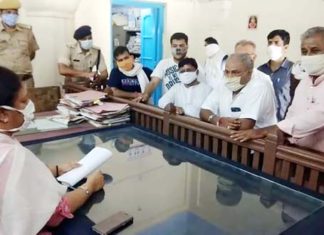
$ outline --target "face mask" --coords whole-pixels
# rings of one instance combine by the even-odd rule
[[[173,57],[177,57],[175,58],[181,57],[185,57],[187,52],[186,48],[171,48],[171,50]]]
[[[88,40],[80,40],[80,44],[82,49],[87,50],[91,49],[93,45],[93,41],[90,39]]]
[[[7,13],[3,14],[2,15],[2,20],[4,23],[5,24],[10,27],[14,27],[17,23],[18,17],[18,15],[13,13],[6,14]]]
[[[269,45],[267,51],[269,56],[271,60],[275,61],[279,59],[283,56],[283,51],[281,47],[273,45],[270,46]]]
[[[187,72],[181,73],[179,74],[179,78],[181,82],[182,83],[186,85],[190,84],[191,83],[196,79],[197,79],[197,72],[195,71],[193,72]]]
[[[127,58],[129,59],[126,59],[120,62],[117,62],[118,69],[119,67],[121,70],[128,71],[132,70],[133,66],[133,62],[132,58]]]
[[[312,75],[319,76],[323,74],[324,74],[324,54],[320,54],[318,55],[306,56],[302,56],[301,59],[301,65],[306,71],[309,75]]]
[[[28,103],[26,106],[23,110],[16,109],[12,107],[8,106],[0,106],[1,107],[7,110],[16,111],[20,112],[24,117],[24,122],[19,127],[7,130],[1,129],[0,130],[0,131],[5,132],[14,132],[22,130],[27,128],[31,123],[34,118],[35,107],[32,101],[30,99]]]
[[[300,80],[302,80],[308,77],[309,77],[308,73],[307,73],[305,68],[302,66],[300,61],[297,61],[292,67],[291,73],[293,74],[295,79]]]
[[[213,43],[214,44],[210,44],[206,46],[205,47],[206,56],[209,58],[215,55],[219,50],[220,49],[218,45]]]
[[[240,84],[241,77],[240,76],[232,77],[225,76],[225,86],[232,91],[235,92],[241,89],[246,85],[244,84]]]

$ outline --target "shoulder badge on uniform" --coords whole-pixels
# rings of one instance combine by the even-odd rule
[[[31,30],[32,28],[32,26],[30,25],[25,24],[17,23],[17,26],[24,29],[28,29]]]

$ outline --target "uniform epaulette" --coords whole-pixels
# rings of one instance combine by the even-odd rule
[[[100,47],[96,46],[94,46],[91,48],[98,50],[100,50]]]
[[[74,48],[78,45],[75,43],[74,43],[70,42],[72,43],[68,43],[65,45],[69,48]]]
[[[17,23],[17,26],[22,28],[31,30],[32,28],[32,26],[30,25],[25,24]]]

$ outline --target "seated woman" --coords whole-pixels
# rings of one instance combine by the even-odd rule
[[[20,144],[12,135],[28,126],[33,116],[33,112],[32,103],[27,96],[27,90],[24,84],[21,83],[17,75],[13,72],[0,66],[0,172],[0,234],[10,235],[15,234],[35,234],[44,232],[45,230],[59,225],[64,218],[73,218],[72,213],[86,202],[87,199],[95,192],[103,188],[104,182],[103,175],[98,171],[89,176],[83,185],[71,192],[66,192],[66,187],[61,185],[56,181],[55,177],[75,167],[77,164],[65,164],[57,167],[49,168],[43,163],[31,152]]]
[[[159,107],[172,112],[174,111],[178,114],[183,115],[187,115],[199,118],[200,108],[204,101],[211,91],[210,87],[204,83],[201,83],[197,80],[199,71],[197,70],[198,66],[196,60],[192,58],[185,58],[179,62],[179,78],[181,82],[176,84],[166,93],[161,97],[158,103]]]
[[[132,99],[138,98],[144,91],[146,86],[149,82],[152,71],[148,68],[144,67],[140,64],[134,62],[134,58],[126,47],[120,46],[115,49],[114,54],[114,58],[116,61],[118,68],[112,69],[109,79],[107,83],[108,87],[112,90],[114,96],[123,98]]]

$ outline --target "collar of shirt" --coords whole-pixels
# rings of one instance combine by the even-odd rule
[[[16,31],[22,31],[23,30],[22,27],[21,27],[17,24],[15,28]],[[4,27],[3,23],[0,23],[0,29],[1,33],[3,31],[5,31],[5,27]]]
[[[290,61],[286,58],[288,57],[285,57],[282,63],[278,69],[277,70],[281,69],[279,68],[284,68],[288,70],[289,70],[291,66],[290,63]],[[266,64],[269,70],[271,71],[270,63],[271,61],[270,59]]]
[[[79,44],[80,43],[76,43],[76,52],[79,54],[83,53],[83,52]],[[92,54],[94,50],[94,48],[90,48],[85,54],[86,55]]]

